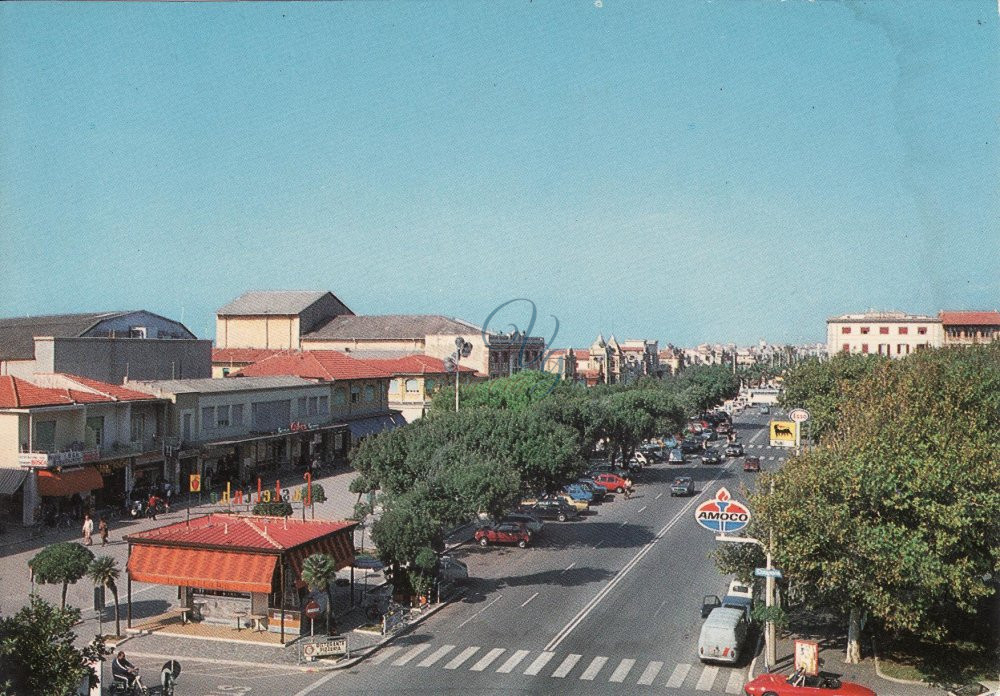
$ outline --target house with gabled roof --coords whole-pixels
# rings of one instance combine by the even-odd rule
[[[270,290],[266,291],[249,291],[217,310],[216,333],[216,348],[247,348],[276,350],[301,349],[301,336],[337,317],[343,315],[354,315],[351,310],[329,291]]]

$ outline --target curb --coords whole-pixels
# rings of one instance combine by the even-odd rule
[[[753,660],[749,663],[747,680],[748,682],[753,680],[757,661],[759,657],[764,639],[763,630],[758,638],[758,639]]]
[[[875,671],[877,676],[882,679],[894,683],[908,685],[919,686],[930,689],[936,688],[932,685],[923,681],[917,681],[887,676],[880,670],[880,661],[876,642],[873,636],[871,641]]]

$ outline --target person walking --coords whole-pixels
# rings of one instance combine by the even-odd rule
[[[168,515],[171,510],[171,502],[173,490],[172,483],[171,485],[169,482],[164,484],[164,499],[165,511]]]
[[[147,513],[155,522],[157,511],[157,507],[159,500],[155,493],[151,493],[148,500],[147,509]]]
[[[108,541],[109,531],[107,523],[102,516],[99,521],[98,525],[98,529],[101,540],[101,545],[106,546]]]
[[[85,545],[90,546],[92,543],[93,522],[89,514],[85,514],[82,527],[82,532]]]

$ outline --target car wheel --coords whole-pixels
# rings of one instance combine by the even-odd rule
[[[557,516],[557,521],[563,522],[567,519],[565,514],[561,513]]]
[[[518,545],[521,549],[526,548],[528,542],[523,539],[522,539],[518,541]]]
[[[479,542],[480,545],[484,547],[488,545],[488,540],[486,537],[482,537]]]
[[[779,696],[774,692],[766,692],[761,696]]]
[[[624,487],[618,486],[620,487],[616,488],[616,492],[620,494],[624,492]]]

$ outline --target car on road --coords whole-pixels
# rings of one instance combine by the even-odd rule
[[[744,455],[744,449],[742,444],[738,442],[733,442],[726,447],[725,452],[728,457],[738,457]]]
[[[761,467],[760,458],[756,456],[749,456],[745,458],[743,466],[744,471],[751,472],[761,472]]]
[[[689,496],[694,494],[694,487],[692,478],[685,476],[675,478],[670,487],[671,496]]]
[[[628,479],[633,472],[627,470],[610,464],[600,464],[593,467],[588,471],[588,475],[593,480],[598,475],[604,473],[610,473]]]
[[[678,447],[678,442],[676,438],[672,435],[667,435],[663,440],[663,447],[668,450]]]
[[[685,460],[685,456],[683,451],[679,448],[674,448],[670,450],[668,458],[668,463],[675,464],[683,464]]]
[[[575,482],[592,493],[593,499],[593,503],[600,503],[606,496],[607,492],[604,488],[599,486],[591,479],[581,478]]]
[[[622,493],[627,489],[631,488],[632,484],[631,480],[609,473],[600,473],[594,479],[595,483],[609,491],[613,491],[618,493]]]
[[[534,515],[526,512],[516,511],[507,514],[499,521],[502,523],[516,523],[524,525],[534,537],[541,533],[544,527],[543,521]]]
[[[702,439],[706,441],[714,441],[718,439],[718,435],[716,431],[712,429],[706,429],[701,434]]]
[[[522,504],[519,508],[519,512],[526,513],[542,519],[554,519],[561,522],[579,517],[579,513],[575,507],[567,504],[563,500],[543,499],[530,504]]]
[[[714,609],[722,606],[721,601],[717,595],[705,595],[703,599],[701,611],[701,618],[706,619]]]
[[[703,662],[719,662],[733,664],[738,663],[742,657],[750,626],[749,618],[739,609],[722,606],[712,610],[702,626],[698,642],[698,657]]]
[[[702,444],[703,443],[693,438],[686,438],[680,443],[680,448],[684,454],[692,454],[700,452],[703,448]]]
[[[589,504],[594,500],[594,495],[584,487],[577,484],[569,484],[563,487],[563,492],[567,494],[575,501],[584,501]]]
[[[705,464],[719,464],[722,460],[722,459],[717,449],[713,448],[706,450],[702,457],[702,462]]]
[[[762,696],[767,693],[776,696],[876,696],[876,692],[859,684],[840,680],[838,675],[821,672],[816,676],[809,676],[794,672],[790,677],[780,673],[763,673],[743,686],[743,690],[749,696]]]
[[[511,522],[507,522],[494,525],[488,525],[479,529],[475,533],[475,540],[482,546],[486,546],[492,543],[502,543],[515,544],[524,549],[531,541],[531,534],[523,524]]]
[[[729,423],[725,421],[723,421],[714,427],[717,434],[727,434],[731,431],[731,427]]]
[[[734,579],[730,583],[726,596],[736,596],[745,597],[749,599],[753,599],[754,595],[753,585]]]
[[[761,406],[760,411],[761,414],[769,414],[770,410],[768,406]]]

